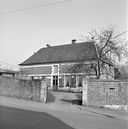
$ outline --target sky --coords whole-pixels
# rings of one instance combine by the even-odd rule
[[[41,48],[46,46],[46,44],[50,44],[51,46],[58,45],[66,44],[70,44],[72,39],[78,39],[82,36],[87,36],[89,32],[93,29],[98,30],[106,27],[110,25],[116,25],[121,33],[127,30],[127,1],[128,0],[0,0],[0,62],[3,62],[14,65],[14,66],[21,63],[36,52]]]

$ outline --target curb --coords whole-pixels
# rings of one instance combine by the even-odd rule
[[[81,110],[82,110],[90,112],[96,114],[104,116],[110,118],[114,118],[128,120],[128,111],[124,110],[123,109],[123,114],[122,111],[109,108],[104,108],[100,109],[102,108],[91,107],[85,106],[87,107],[79,106],[77,107]]]

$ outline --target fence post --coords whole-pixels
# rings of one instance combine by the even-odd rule
[[[47,87],[46,78],[42,78],[41,81],[41,91],[40,98],[41,102],[46,103],[47,101],[47,89],[48,91]]]
[[[82,105],[87,105],[88,101],[88,92],[87,94],[88,90],[88,80],[85,76],[83,79],[83,87],[82,100]]]

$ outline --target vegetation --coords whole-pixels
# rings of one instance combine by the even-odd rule
[[[113,64],[117,66],[117,63],[119,66],[119,64],[123,59],[124,61],[124,57],[127,55],[128,51],[127,41],[123,40],[121,36],[122,36],[127,32],[119,33],[116,26],[110,26],[106,28],[99,31],[93,30],[90,32],[88,37],[86,37],[84,38],[88,41],[94,42],[95,45],[97,50],[98,58],[97,63],[92,65],[91,67],[93,67],[96,73],[97,79],[99,79],[102,73],[101,68],[104,67],[104,70],[105,68],[107,73],[108,69],[103,63],[104,62],[109,62],[109,64],[113,65]],[[110,73],[109,71],[108,74]]]

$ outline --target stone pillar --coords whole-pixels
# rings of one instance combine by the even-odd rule
[[[88,101],[88,94],[87,96],[88,88],[88,80],[85,76],[83,79],[83,87],[82,100],[82,105],[87,105]]]
[[[41,92],[40,90],[41,94],[40,92],[40,98],[41,102],[46,103],[47,101],[47,94],[48,90],[47,87],[47,83],[46,78],[42,78],[41,81]]]

